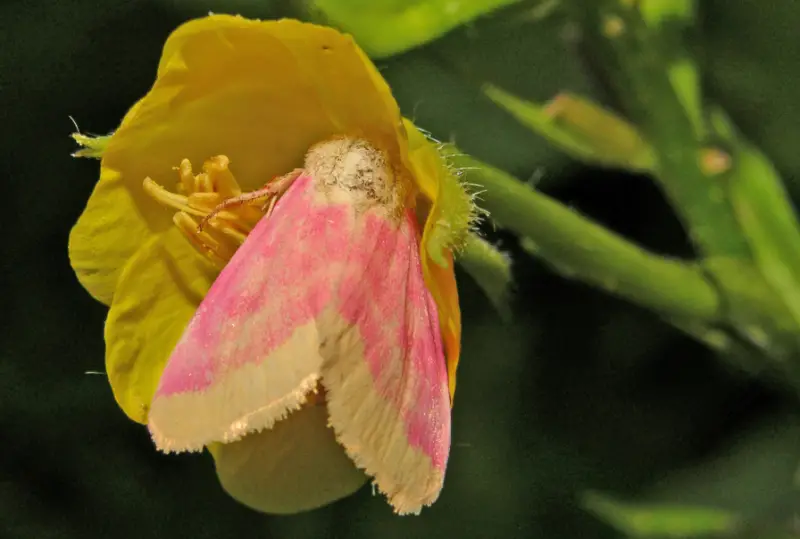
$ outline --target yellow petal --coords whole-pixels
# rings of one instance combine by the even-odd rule
[[[218,477],[224,489],[239,502],[262,512],[284,514],[311,510],[352,494],[366,482],[367,478],[346,455],[342,446],[337,443],[334,433],[327,423],[328,413],[325,406],[306,406],[278,423],[271,429],[249,435],[237,442],[226,444],[214,444],[208,447],[214,458]]]
[[[68,247],[71,264],[80,282],[95,299],[107,305],[111,305],[118,277],[128,260],[144,242],[148,240],[154,232],[166,230],[170,223],[170,214],[148,197],[141,188],[131,189],[132,183],[139,182],[139,188],[145,176],[137,177],[138,171],[126,170],[125,162],[114,156],[106,156],[107,146],[113,138],[111,134],[103,147],[99,179],[88,201],[87,205],[70,234]],[[121,122],[121,126],[128,124],[135,118],[141,104],[141,100],[130,109]],[[151,218],[146,220],[143,216],[143,212],[151,214]]]
[[[105,327],[106,351],[106,368],[115,398],[125,413],[134,421],[146,423],[150,403],[167,360],[193,314],[215,278],[216,273],[201,256],[196,253],[175,227],[164,233],[151,236],[132,257],[121,273]]]
[[[159,185],[174,184],[173,167],[184,158],[200,163],[212,155],[225,154],[230,158],[231,168],[244,191],[256,189],[272,178],[302,165],[304,154],[316,142],[337,134],[366,137],[397,159],[402,128],[399,110],[384,80],[350,37],[325,27],[289,20],[260,22],[227,15],[215,15],[185,23],[172,34],[165,45],[155,85],[111,138],[104,158],[121,172],[130,189],[140,191],[142,178],[150,176]],[[140,211],[147,220],[153,216],[150,208]]]
[[[120,273],[127,261],[150,235],[149,230],[140,216],[130,192],[125,187],[121,180],[120,174],[110,169],[104,168],[84,211],[71,231],[68,246],[70,261],[81,283],[93,297],[107,305],[111,304]]]
[[[452,406],[456,385],[456,372],[460,356],[461,332],[461,316],[452,255],[447,253],[448,267],[443,267],[435,263],[428,258],[423,260],[423,268],[425,280],[436,302],[439,315],[439,320],[445,351],[447,366],[449,388]]]

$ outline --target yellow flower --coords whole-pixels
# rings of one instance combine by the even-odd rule
[[[474,214],[471,201],[431,144],[411,123],[403,119],[385,81],[351,38],[328,28],[289,20],[259,22],[233,16],[214,15],[183,24],[167,39],[153,88],[130,110],[112,136],[93,142],[78,134],[75,139],[88,146],[90,155],[102,155],[100,178],[69,239],[70,260],[82,285],[97,299],[110,307],[105,330],[107,371],[116,401],[130,418],[143,424],[164,365],[185,327],[222,266],[260,216],[247,207],[234,215],[241,227],[230,226],[199,239],[192,218],[237,191],[251,191],[301,165],[306,151],[314,144],[337,134],[365,138],[384,150],[396,165],[406,170],[418,189],[418,213],[425,222],[421,250],[425,280],[437,303],[453,395],[460,343],[460,316],[451,255],[466,234]],[[324,403],[298,411],[272,429],[234,443],[210,447],[224,486],[226,473],[252,478],[262,511],[293,512],[316,507],[351,493],[367,479],[352,465],[326,425]],[[188,239],[205,240],[208,257],[200,255]],[[174,185],[178,177],[181,196],[167,192],[158,185]],[[186,210],[174,217],[159,201]],[[203,172],[195,175],[190,164],[205,163]],[[219,248],[208,252],[208,241]]]

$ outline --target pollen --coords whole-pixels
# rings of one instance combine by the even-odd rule
[[[280,192],[266,188],[252,193],[243,193],[229,167],[229,159],[222,154],[204,161],[202,172],[195,174],[190,161],[185,158],[176,169],[178,180],[175,192],[169,191],[148,177],[143,182],[144,191],[158,202],[177,211],[174,215],[173,222],[197,251],[221,270],[225,266],[253,228],[271,209]]]

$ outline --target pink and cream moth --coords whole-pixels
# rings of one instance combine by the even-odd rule
[[[350,459],[369,476],[399,514],[415,513],[438,498],[444,479],[451,438],[451,398],[444,347],[435,299],[423,279],[418,218],[410,203],[411,183],[394,169],[384,154],[366,141],[341,137],[319,143],[307,152],[304,168],[274,181],[262,190],[239,199],[266,198],[269,208],[213,284],[168,360],[150,407],[148,426],[157,447],[166,452],[198,451],[216,442],[228,443],[272,427],[312,399],[325,398],[331,428]],[[242,498],[234,479],[221,477],[224,488],[236,497]]]

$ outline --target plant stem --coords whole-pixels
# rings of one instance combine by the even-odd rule
[[[700,107],[700,91],[696,69],[681,45],[679,23],[670,20],[647,24],[643,19],[635,2],[584,0],[572,0],[565,3],[572,10],[572,18],[580,24],[583,39],[599,56],[624,107],[656,152],[655,176],[683,222],[692,240],[702,255],[750,259],[751,252],[723,190],[717,179],[703,172],[699,161],[707,143]]]
[[[453,155],[454,165],[468,170],[468,181],[486,190],[481,194],[482,204],[499,224],[531,240],[535,245],[532,250],[562,274],[594,285],[610,293],[637,303],[672,318],[712,321],[718,318],[720,305],[717,291],[697,265],[654,255],[543,194],[532,189],[506,173],[468,156]]]

